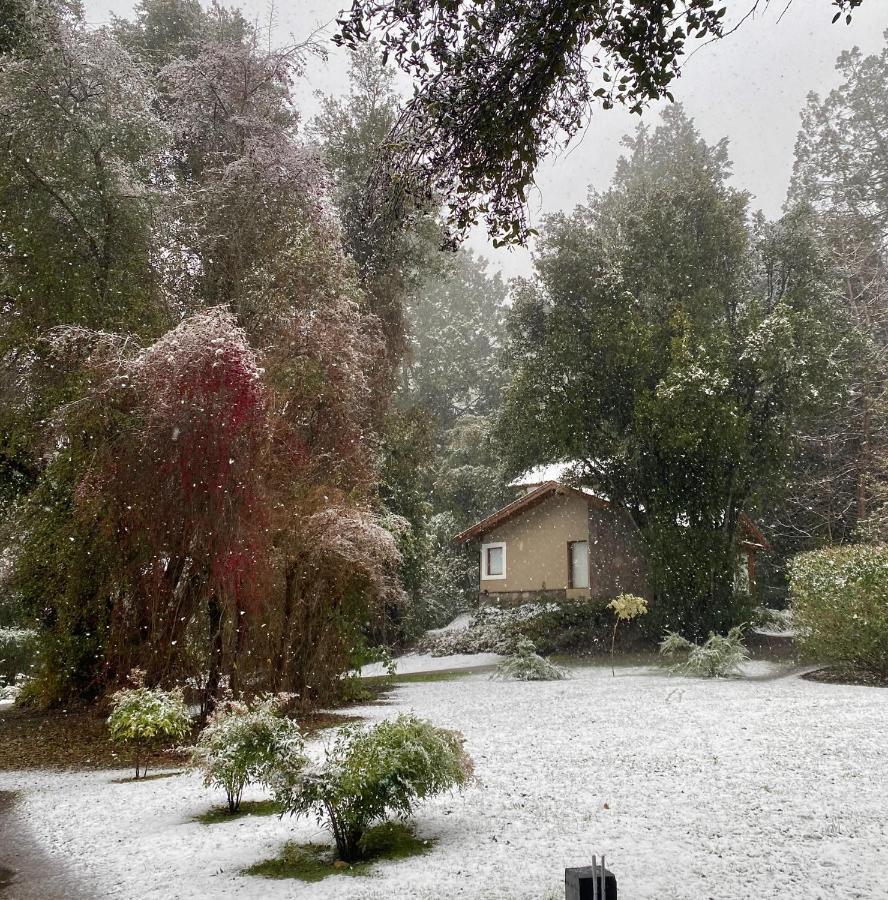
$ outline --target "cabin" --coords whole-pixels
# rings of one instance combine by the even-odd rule
[[[536,485],[521,485],[528,488],[520,497],[454,537],[457,543],[479,542],[480,559],[480,599],[503,606],[512,606],[545,596],[555,599],[611,598],[625,592],[651,598],[645,541],[629,512],[591,490],[548,479]],[[738,582],[754,590],[756,554],[769,549],[768,541],[746,514],[741,517],[741,536],[738,542]]]

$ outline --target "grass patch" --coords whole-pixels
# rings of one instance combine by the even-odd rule
[[[296,717],[300,727],[305,735],[311,735],[325,729],[337,727],[348,724],[353,724],[363,721],[363,717],[328,711],[320,711],[301,714]]]
[[[255,864],[244,870],[245,874],[256,875],[277,879],[295,878],[307,882],[316,882],[333,875],[359,876],[368,874],[375,863],[388,860],[398,860],[426,853],[435,845],[435,840],[423,840],[417,837],[409,826],[400,822],[386,822],[367,830],[363,841],[364,858],[359,862],[347,864],[337,860],[334,845],[313,843],[301,844],[291,842],[286,844],[278,857]]]
[[[422,672],[394,676],[392,680],[394,684],[403,683],[418,683],[451,681],[484,671],[492,667],[487,666],[474,669],[468,669],[444,671]]]
[[[279,815],[282,811],[280,806],[271,799],[257,801],[242,801],[238,811],[234,813],[229,812],[227,805],[216,807],[194,817],[193,821],[208,825],[216,824],[235,820],[247,816],[264,816]]]
[[[137,778],[134,776],[113,779],[111,783],[117,784],[140,783],[147,781],[153,781],[175,777],[183,774],[183,769],[170,772],[159,772],[141,776]]]
[[[105,715],[99,706],[70,709],[37,710],[32,708],[0,707],[0,771],[22,769],[85,769],[128,768],[132,760],[132,753],[111,741]],[[312,735],[324,729],[358,721],[358,717],[335,712],[321,711],[298,716],[297,720],[306,735]],[[152,753],[148,760],[150,771],[188,762],[187,754],[168,751]],[[195,727],[193,738],[198,734]]]

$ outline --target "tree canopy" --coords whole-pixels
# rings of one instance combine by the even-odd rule
[[[668,96],[686,53],[696,41],[721,37],[727,30],[728,6],[709,0],[480,0],[353,0],[350,14],[340,20],[337,41],[352,47],[372,37],[381,43],[385,57],[394,59],[414,80],[415,90],[390,137],[390,170],[421,173],[414,188],[428,196],[439,195],[450,207],[450,242],[456,242],[481,218],[496,243],[525,241],[529,233],[523,206],[540,161],[581,129],[596,105],[606,110],[619,103],[638,113],[650,102]],[[864,0],[829,0],[837,18],[848,17]],[[759,0],[734,0],[731,9],[747,15],[761,5]]]
[[[629,153],[619,164],[612,188],[569,214],[550,217],[542,234],[536,278],[521,286],[510,320],[507,356],[512,375],[498,429],[514,472],[546,460],[581,459],[584,480],[629,510],[648,542],[658,598],[656,622],[694,634],[730,626],[737,615],[733,579],[740,514],[753,506],[756,496],[784,474],[796,426],[815,400],[833,365],[824,265],[805,211],[788,213],[779,223],[747,222],[747,196],[728,185],[729,164],[725,142],[707,146],[678,106],[669,108],[656,129],[641,127],[627,142]]]

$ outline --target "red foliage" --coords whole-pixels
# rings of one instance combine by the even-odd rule
[[[118,353],[96,364],[105,376],[93,394],[102,425],[113,430],[99,445],[102,451],[79,485],[78,499],[115,531],[126,582],[137,589],[138,604],[130,600],[117,614],[120,649],[130,648],[132,634],[139,634],[146,642],[135,653],[156,679],[173,660],[175,646],[200,608],[210,597],[227,610],[226,619],[239,631],[241,615],[258,608],[258,586],[264,582],[266,528],[261,489],[262,457],[267,448],[268,410],[260,369],[243,333],[229,312],[216,308],[190,317],[155,343],[130,357]]]

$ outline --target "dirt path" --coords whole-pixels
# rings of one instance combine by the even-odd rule
[[[15,811],[15,793],[0,791],[0,900],[89,900],[89,895],[78,886],[64,865],[53,859],[42,849],[25,822]]]

